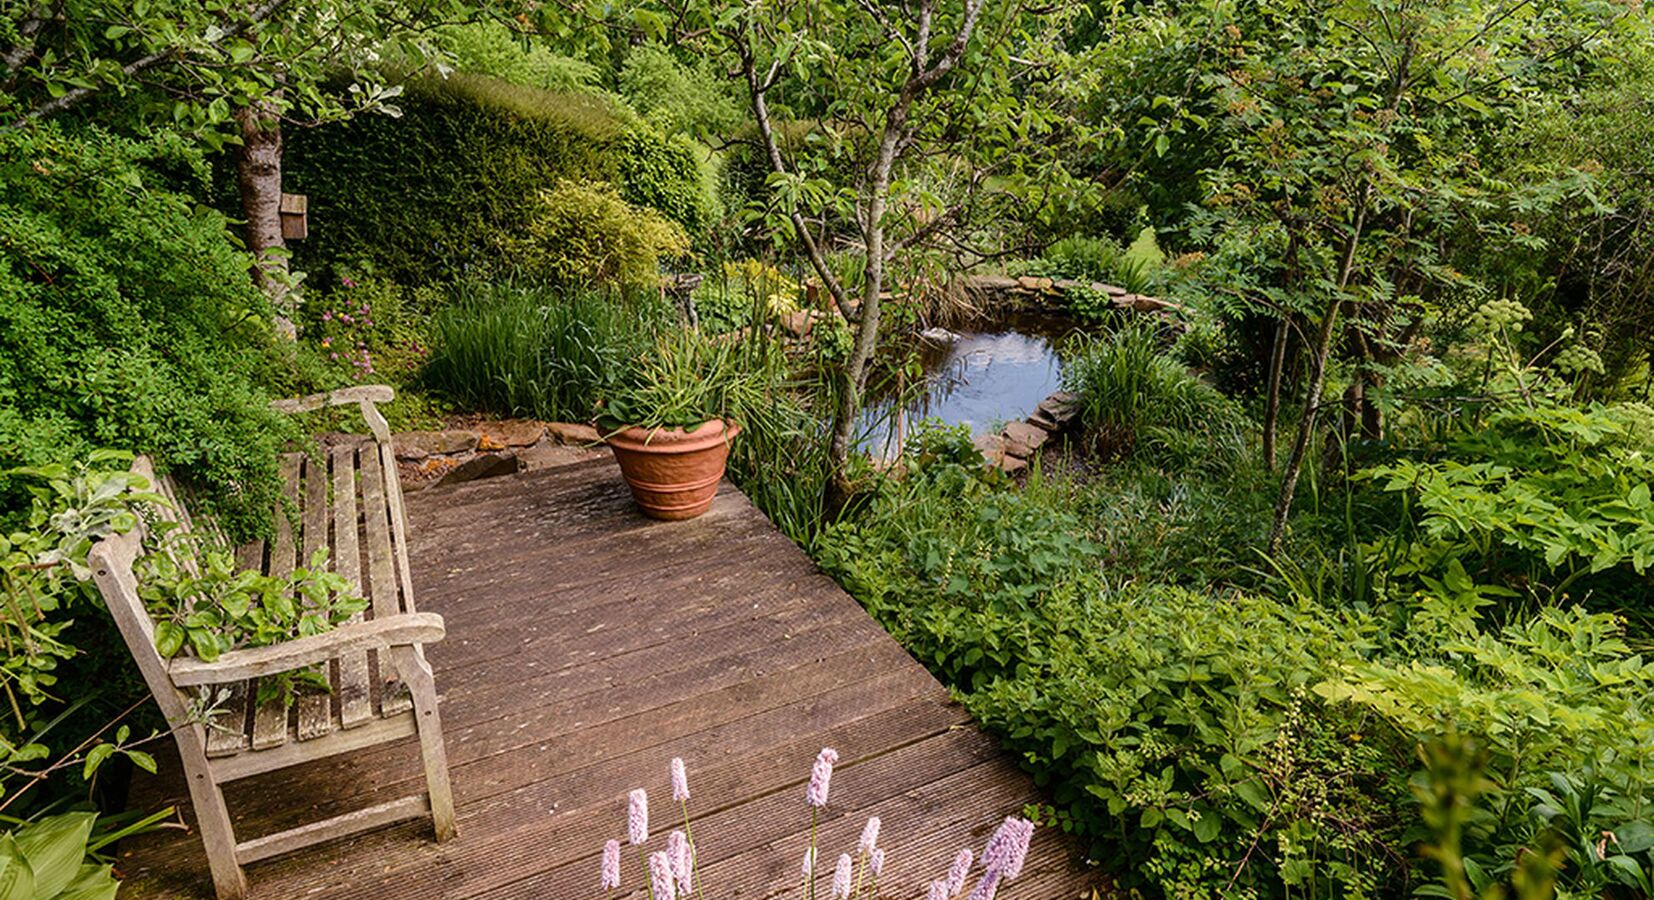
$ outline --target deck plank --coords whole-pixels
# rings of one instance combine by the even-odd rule
[[[720,897],[765,898],[797,893],[797,862],[809,827],[801,796],[815,750],[833,745],[843,756],[821,832],[824,847],[853,844],[867,814],[883,816],[893,864],[881,897],[912,897],[963,846],[979,846],[1000,818],[1042,798],[1032,781],[977,728],[944,689],[737,491],[725,484],[708,516],[686,523],[652,523],[634,512],[611,462],[603,460],[409,495],[411,558],[421,609],[445,615],[448,637],[427,649],[439,685],[461,836],[439,847],[429,839],[429,825],[407,823],[249,866],[253,897],[570,898],[593,896],[601,841],[621,834],[627,790],[642,785],[655,797],[659,838],[672,828],[666,763],[676,755],[689,761],[704,878]],[[242,839],[401,795],[421,778],[412,741],[348,754],[307,770],[270,773],[232,784],[226,793]],[[122,850],[125,897],[205,897],[210,884],[198,838],[191,832],[167,831],[130,840]],[[1066,838],[1052,831],[1037,839],[1017,897],[1081,898],[1101,882]],[[175,760],[167,758],[160,777],[134,783],[133,806],[188,802]],[[627,888],[642,885],[628,856]]]

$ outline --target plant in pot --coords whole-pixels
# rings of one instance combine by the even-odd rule
[[[731,440],[740,432],[747,415],[759,409],[772,383],[773,366],[767,358],[731,340],[710,340],[696,330],[676,330],[662,335],[636,365],[616,378],[599,405],[599,424],[638,506],[646,516],[666,520],[691,519],[709,509],[725,469]]]

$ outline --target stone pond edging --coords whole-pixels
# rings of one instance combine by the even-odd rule
[[[999,432],[980,436],[972,442],[983,454],[988,464],[1010,474],[1016,474],[1027,469],[1031,458],[1052,438],[1066,432],[1078,418],[1079,408],[1077,396],[1070,392],[1058,391],[1044,399],[1026,419],[1007,424]]]

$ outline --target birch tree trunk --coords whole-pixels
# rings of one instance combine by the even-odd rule
[[[290,339],[295,335],[288,293],[286,246],[281,232],[280,205],[282,190],[282,136],[280,119],[267,103],[239,108],[236,112],[242,143],[237,153],[238,183],[243,215],[246,247],[254,257],[253,279],[270,297],[275,308],[277,330]]]

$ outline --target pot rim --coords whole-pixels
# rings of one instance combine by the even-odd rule
[[[619,449],[645,453],[682,453],[714,447],[726,443],[743,431],[739,424],[727,422],[720,418],[713,418],[689,430],[678,426],[647,429],[640,426],[629,426],[604,437],[605,442]]]

